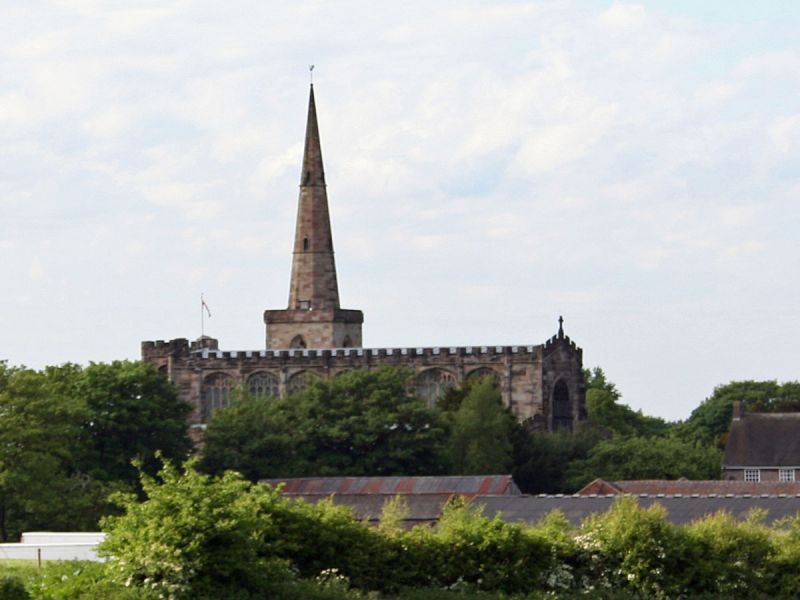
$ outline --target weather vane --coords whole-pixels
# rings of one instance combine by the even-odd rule
[[[310,82],[313,86],[313,74],[314,66],[312,63],[310,66],[309,64]]]

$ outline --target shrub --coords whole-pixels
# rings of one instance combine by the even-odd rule
[[[357,521],[349,507],[338,506],[326,499],[315,504],[289,499],[281,499],[271,507],[272,526],[264,539],[270,556],[288,561],[302,577],[313,579],[324,573],[335,572],[345,578],[355,588],[371,590],[391,590],[397,587],[393,560],[394,554],[389,550],[395,545],[392,541],[364,523]]]
[[[118,494],[115,499],[126,511],[122,516],[105,518],[103,525],[109,534],[99,551],[109,558],[108,572],[111,579],[124,585],[150,589],[167,598],[198,597],[201,592],[213,596],[216,590],[226,598],[246,597],[248,592],[262,589],[273,579],[283,576],[274,561],[268,564],[264,558],[265,544],[271,525],[269,511],[277,501],[277,493],[264,486],[254,486],[231,471],[218,478],[200,474],[195,470],[193,461],[188,461],[181,472],[166,461],[156,479],[140,474],[146,501],[140,502],[132,495]]]
[[[544,576],[550,566],[553,554],[550,543],[524,526],[503,521],[499,515],[491,519],[483,515],[482,507],[475,507],[460,499],[456,499],[446,506],[435,529],[416,528],[403,537],[403,546],[408,549],[410,561],[416,563],[412,570],[416,577],[409,584],[419,586],[430,585],[454,589],[463,587],[480,590],[495,590],[507,593],[528,592],[544,586]]]
[[[670,598],[679,595],[680,586],[674,575],[680,571],[680,541],[676,528],[667,521],[665,510],[657,504],[642,509],[632,497],[619,497],[605,514],[590,516],[583,524],[576,541],[584,556],[584,560],[590,571],[590,577],[583,584],[588,590],[598,586],[608,589],[629,589],[648,598]]]
[[[30,597],[21,579],[15,576],[4,575],[0,575],[0,600],[28,600]]]
[[[774,552],[770,530],[752,518],[742,522],[737,521],[728,512],[720,512],[685,526],[683,532],[686,538],[687,550],[685,571],[687,588],[696,594],[711,594],[732,598],[754,598],[766,593],[772,585],[772,559]]]

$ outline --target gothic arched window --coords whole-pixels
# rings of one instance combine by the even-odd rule
[[[263,372],[259,372],[251,376],[248,380],[248,388],[251,395],[255,397],[261,397],[268,396],[277,398],[279,395],[279,382],[278,377],[271,373]]]
[[[555,430],[562,428],[566,428],[571,430],[573,421],[570,398],[569,390],[566,384],[563,380],[559,380],[554,387],[552,397],[552,406],[553,428]]]
[[[301,391],[303,389],[309,384],[309,382],[318,377],[314,373],[307,371],[300,371],[290,377],[287,383],[287,393],[290,394]]]
[[[434,406],[448,388],[453,387],[456,382],[455,376],[451,373],[442,369],[437,368],[433,368],[422,372],[416,379],[416,393],[419,398],[423,400],[430,406]]]
[[[306,349],[306,343],[304,339],[301,335],[296,335],[292,340],[290,344],[290,348],[297,349]]]
[[[345,348],[349,348],[353,346],[352,341],[349,335],[346,335],[342,343],[342,347]]]
[[[489,377],[493,379],[499,383],[500,378],[498,373],[493,369],[486,367],[481,367],[471,371],[467,373],[466,378],[469,379],[480,379]]]
[[[214,411],[229,406],[231,402],[231,398],[234,387],[234,379],[229,375],[222,373],[216,373],[208,376],[204,379],[203,386],[204,412],[206,420],[211,416]]]

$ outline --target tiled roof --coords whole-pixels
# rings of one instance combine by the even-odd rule
[[[800,413],[745,413],[741,418],[733,420],[723,459],[723,467],[750,466],[755,467],[800,466]]]
[[[600,479],[596,479],[579,491],[577,495],[585,496],[594,494],[599,495],[637,494],[663,495],[698,495],[702,496],[749,495],[753,496],[770,495],[800,495],[800,482],[748,482],[742,481],[708,480],[693,481],[684,479],[676,480],[642,480],[616,481],[610,482]]]
[[[316,494],[328,495],[333,493],[342,494],[427,494],[452,493],[464,496],[485,495],[517,495],[521,493],[510,475],[491,475],[487,476],[438,476],[416,477],[333,477],[313,478],[269,479],[263,481],[271,485],[284,484],[283,492],[289,494],[301,494],[305,495]]]

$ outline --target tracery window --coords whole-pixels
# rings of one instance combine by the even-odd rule
[[[232,392],[234,388],[234,379],[229,375],[222,373],[216,373],[206,377],[203,384],[205,418],[208,419],[214,411],[229,406],[231,402]]]
[[[255,397],[263,397],[268,396],[277,398],[279,395],[279,381],[278,377],[271,373],[264,372],[260,372],[251,376],[248,380],[248,388],[251,395]]]
[[[553,427],[554,431],[561,428],[571,429],[573,421],[569,390],[566,384],[563,380],[559,380],[554,387],[552,397],[552,405]]]
[[[416,393],[419,398],[423,400],[430,406],[434,406],[447,390],[456,384],[455,376],[451,373],[442,369],[437,368],[433,368],[422,372],[416,379]]]
[[[480,379],[490,377],[499,383],[499,376],[497,372],[493,369],[486,367],[481,367],[471,371],[467,373],[466,378],[469,379]]]
[[[301,391],[303,389],[309,384],[309,382],[318,377],[314,373],[307,371],[300,371],[290,377],[287,383],[287,393],[290,394]]]

